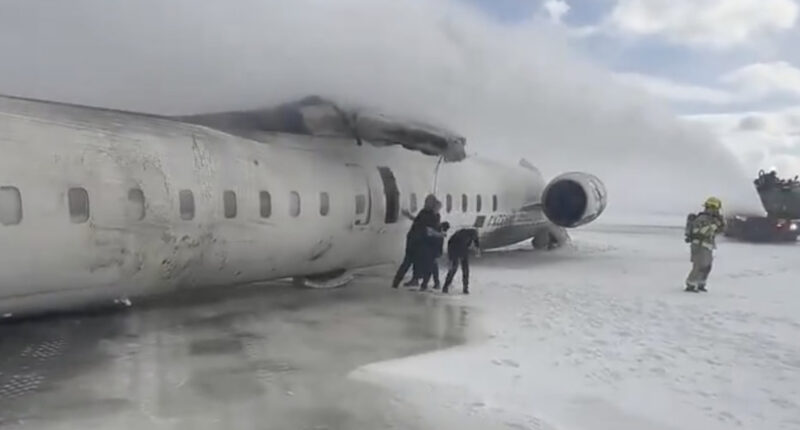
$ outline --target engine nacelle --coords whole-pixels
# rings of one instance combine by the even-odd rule
[[[575,227],[589,223],[599,217],[606,207],[607,199],[607,191],[601,180],[592,175],[579,172],[569,172],[561,175],[553,179],[545,188],[542,194],[542,206],[544,214],[552,223],[562,227]]]

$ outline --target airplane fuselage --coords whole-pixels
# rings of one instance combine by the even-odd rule
[[[420,209],[425,196],[434,189],[444,205],[441,216],[455,227],[478,226],[485,248],[504,246],[530,238],[546,220],[540,209],[519,210],[538,202],[545,184],[537,171],[475,158],[437,165],[438,159],[408,150],[355,145],[352,140],[265,133],[257,141],[159,117],[0,97],[0,314],[45,310],[192,288],[215,287],[354,269],[396,261],[401,255],[409,222],[400,211]]]

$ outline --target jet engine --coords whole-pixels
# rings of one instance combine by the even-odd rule
[[[589,223],[599,217],[606,207],[607,199],[607,193],[604,184],[595,176],[579,172],[569,172],[561,175],[551,180],[542,193],[542,208],[544,213],[552,223],[562,227],[575,227]]]

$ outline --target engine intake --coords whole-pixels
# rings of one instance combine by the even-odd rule
[[[579,172],[569,172],[561,175],[553,179],[545,188],[542,195],[542,205],[544,214],[552,223],[562,227],[575,227],[589,223],[599,217],[605,209],[607,201],[607,193],[604,184],[595,176]]]

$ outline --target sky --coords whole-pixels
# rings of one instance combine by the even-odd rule
[[[704,125],[731,148],[746,168],[751,170],[776,168],[784,177],[800,174],[800,52],[795,48],[800,40],[798,22],[800,4],[797,0],[465,0],[508,25],[518,25],[528,20],[548,19],[566,33],[570,44],[593,61],[613,71],[621,82],[637,88],[663,100],[683,119]]]
[[[465,135],[469,152],[514,163],[525,157],[550,178],[564,171],[586,171],[600,176],[609,190],[609,211],[639,211],[679,213],[697,209],[709,194],[723,197],[727,207],[755,213],[761,209],[751,181],[756,169],[766,165],[795,166],[794,127],[800,128],[791,104],[800,87],[789,49],[797,11],[792,0],[440,0],[157,0],[70,0],[5,0],[0,5],[0,93],[162,114],[188,114],[267,106],[314,94],[398,116],[431,122]]]

